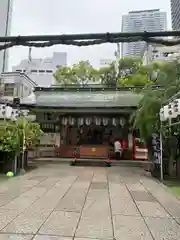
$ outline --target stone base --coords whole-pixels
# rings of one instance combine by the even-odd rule
[[[149,171],[145,171],[144,174],[146,177],[152,177],[151,172]]]

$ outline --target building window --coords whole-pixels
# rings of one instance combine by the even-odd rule
[[[13,83],[6,83],[4,87],[4,95],[7,96],[13,96],[14,94],[15,84]]]
[[[51,70],[46,70],[46,73],[53,73],[53,71]]]
[[[53,120],[53,114],[48,112],[46,113],[44,113],[44,120],[51,121]]]
[[[39,70],[39,73],[45,73],[45,70]]]
[[[32,73],[37,73],[37,70],[32,69],[31,72]]]
[[[22,72],[22,70],[18,69],[17,68],[16,72]]]
[[[50,123],[41,123],[40,126],[42,131],[46,133],[55,133],[56,131],[56,124]]]

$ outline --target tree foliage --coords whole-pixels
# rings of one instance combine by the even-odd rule
[[[12,152],[17,153],[22,150],[23,140],[23,134],[25,137],[25,144],[26,148],[29,148],[35,146],[39,140],[42,134],[42,132],[40,128],[40,125],[36,123],[32,123],[27,120],[23,118],[16,122],[17,123],[12,122],[8,122],[1,126],[0,131],[0,151],[7,152]]]
[[[159,116],[159,112],[161,107],[164,103],[167,100],[178,92],[180,91],[180,64],[177,60],[173,62],[158,62],[152,63],[151,69],[152,69],[154,74],[153,83],[162,86],[158,89],[151,89],[147,87],[143,92],[143,97],[139,104],[134,116],[134,128],[138,128],[140,131],[141,137],[145,139],[145,140],[149,137],[155,132],[159,132],[160,128]]]
[[[81,61],[77,64],[75,64],[71,67],[66,66],[62,66],[58,69],[54,75],[55,78],[57,83],[60,84],[66,84],[64,85],[71,84],[78,84],[83,85],[88,83],[89,82],[96,82],[99,78],[99,74],[97,69],[93,68],[89,62],[90,61]]]
[[[7,152],[16,152],[20,150],[20,139],[19,132],[17,127],[14,123],[10,122],[11,123],[6,124],[2,126],[1,125],[0,132],[0,151]]]
[[[104,67],[96,68],[92,67],[89,61],[80,61],[79,63],[75,64],[71,67],[67,66],[62,66],[55,72],[54,76],[56,80],[57,84],[61,84],[65,85],[70,84],[79,84],[84,85],[90,83],[99,83],[108,85],[119,86],[130,86],[128,85],[138,86],[152,83],[149,77],[150,70],[151,70],[149,66],[143,66],[141,59],[133,57],[135,58],[124,58],[119,60],[119,62],[114,61],[108,65]]]
[[[22,118],[18,120],[17,124],[18,126],[20,139],[21,147],[22,149],[23,137],[25,137],[25,141],[24,141],[26,149],[28,149],[36,146],[36,145],[39,141],[39,140],[42,135],[42,130],[40,129],[40,125],[37,123],[30,122],[26,119],[24,118]]]

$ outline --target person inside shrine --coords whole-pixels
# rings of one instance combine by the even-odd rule
[[[117,138],[116,137],[114,144],[114,148],[116,160],[120,160],[122,155],[122,146],[121,141]]]

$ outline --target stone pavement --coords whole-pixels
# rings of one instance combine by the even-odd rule
[[[95,239],[104,240],[108,239],[119,240],[180,240],[180,201],[169,193],[160,183],[144,176],[142,170],[137,168],[123,167],[113,167],[109,168],[99,167],[71,167],[67,165],[57,164],[47,164],[41,166],[37,169],[22,176],[14,178],[0,184],[0,240],[73,240],[91,240]]]

